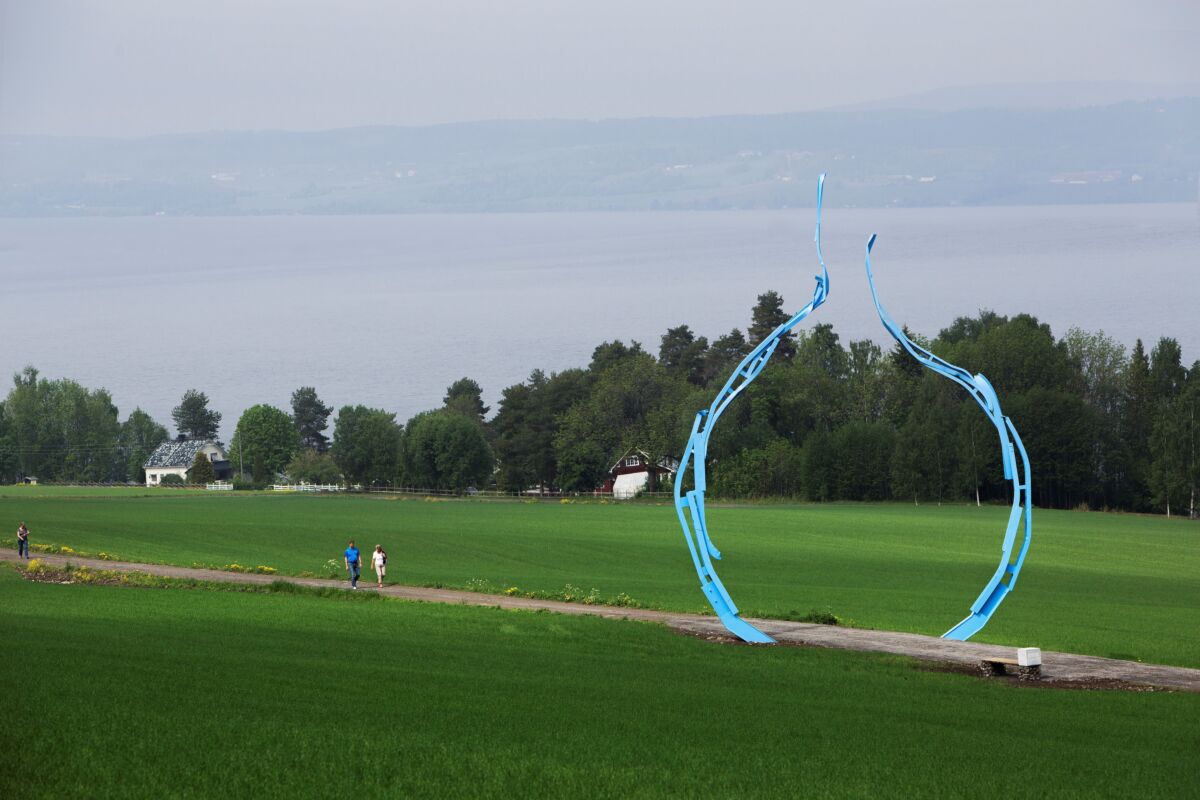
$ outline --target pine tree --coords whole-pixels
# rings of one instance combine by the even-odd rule
[[[219,412],[208,410],[209,399],[206,394],[195,389],[189,389],[184,393],[180,405],[173,409],[172,417],[180,434],[194,440],[206,440],[215,438],[222,416]]]
[[[661,338],[659,357],[660,363],[673,373],[680,375],[693,384],[703,387],[706,383],[704,366],[708,342],[705,337],[695,337],[689,326],[685,324],[668,330]]]
[[[702,367],[704,381],[706,385],[716,380],[725,381],[734,366],[744,358],[750,351],[750,347],[740,329],[734,328],[730,333],[717,338],[705,354]]]
[[[791,317],[783,310],[784,298],[774,290],[770,290],[758,296],[757,302],[752,311],[752,323],[749,329],[749,341],[755,346]],[[775,352],[777,356],[790,361],[795,353],[795,336],[790,331],[781,338]]]
[[[1152,502],[1170,516],[1172,504],[1178,509],[1184,502],[1188,487],[1189,453],[1189,425],[1187,404],[1181,395],[1187,379],[1187,372],[1181,363],[1181,350],[1177,341],[1168,337],[1162,337],[1150,353],[1147,385],[1150,393],[1151,427],[1148,452],[1149,466],[1148,480],[1152,494]]]
[[[322,453],[328,451],[329,441],[324,432],[328,427],[328,418],[334,409],[321,402],[314,387],[301,387],[293,392],[291,400],[293,423],[300,436],[302,446]]]
[[[1152,455],[1149,472],[1149,487],[1152,493],[1152,502],[1157,508],[1165,510],[1167,517],[1171,516],[1173,505],[1177,511],[1185,502],[1188,492],[1188,459],[1190,446],[1188,425],[1189,419],[1181,399],[1171,400],[1159,400],[1156,405],[1150,443]]]
[[[1120,418],[1120,436],[1128,458],[1128,493],[1138,505],[1144,507],[1148,492],[1146,487],[1149,471],[1149,456],[1150,434],[1153,421],[1152,394],[1149,362],[1142,341],[1138,339],[1130,356],[1125,377],[1125,400]]]
[[[447,388],[443,401],[446,409],[460,414],[481,423],[490,409],[482,400],[482,390],[480,386],[475,380],[465,377],[456,381]]]

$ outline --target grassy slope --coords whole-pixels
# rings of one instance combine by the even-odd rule
[[[380,541],[389,549],[392,578],[403,583],[462,585],[475,578],[526,589],[557,590],[570,583],[611,596],[623,592],[655,606],[687,610],[705,609],[672,507],[397,501],[371,497],[321,497],[100,491],[75,495],[65,491],[6,489],[0,497],[0,519],[28,521],[35,538],[93,552],[104,550],[135,561],[267,564],[287,573],[319,572],[327,558],[338,558],[349,536],[368,547]],[[767,615],[826,608],[863,626],[939,634],[961,619],[996,565],[1006,509],[892,505],[767,506],[710,509],[711,531],[727,557],[720,573],[745,613]],[[1140,516],[1037,511],[1035,515],[1035,543],[1018,586],[978,640],[1200,667],[1200,526],[1184,521]]]
[[[955,675],[921,672],[902,659],[824,650],[720,646],[674,635],[653,625],[486,609],[209,592],[31,584],[0,568],[0,671],[8,677],[0,699],[0,797],[141,796],[507,796],[919,796],[1195,796],[1199,784],[1200,696],[1026,689]]]

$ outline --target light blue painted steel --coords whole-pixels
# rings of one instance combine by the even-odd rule
[[[818,179],[814,242],[821,269],[811,301],[803,308],[764,339],[743,359],[713,401],[709,409],[698,412],[680,462],[674,484],[674,495],[677,512],[703,592],[719,618],[729,631],[747,642],[774,643],[772,638],[740,618],[738,609],[717,574],[712,560],[721,560],[721,555],[709,535],[704,507],[707,449],[711,430],[732,401],[758,376],[777,347],[780,339],[827,299],[829,287],[829,279],[821,248],[821,215],[825,174]],[[693,488],[685,493],[681,492],[689,460],[693,468]]]
[[[967,371],[944,360],[912,341],[887,313],[879,300],[871,265],[871,253],[877,237],[873,234],[867,242],[865,260],[867,275],[876,309],[884,326],[903,348],[924,366],[948,378],[966,389],[983,410],[998,432],[1005,478],[1012,482],[1013,500],[1004,538],[999,566],[971,607],[969,615],[942,636],[947,639],[966,640],[983,628],[1003,599],[1013,588],[1029,548],[1032,534],[1031,472],[1027,453],[1013,423],[1003,414],[999,400],[989,381],[981,374],[972,375]],[[1014,555],[1017,531],[1023,527],[1023,543]],[[1019,470],[1016,455],[1021,457]]]

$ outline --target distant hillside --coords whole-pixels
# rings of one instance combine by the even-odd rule
[[[1059,81],[1055,82],[1024,82],[952,86],[829,109],[842,111],[851,110],[909,109],[945,111],[986,108],[1058,110],[1132,102],[1156,101],[1200,96],[1200,82],[1170,83],[1156,83],[1125,81]]]
[[[767,208],[812,205],[814,175],[829,169],[831,197],[837,205],[905,206],[1177,201],[1196,200],[1200,165],[1200,99],[1192,98],[1062,110],[869,110],[687,119],[486,122],[413,128],[363,128],[315,132],[217,132],[123,140],[21,136],[0,137],[0,215],[356,213]]]

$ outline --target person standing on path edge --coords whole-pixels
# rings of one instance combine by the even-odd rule
[[[353,540],[351,540],[344,554],[346,566],[353,589],[357,589],[357,582],[360,576],[361,564],[360,554]]]
[[[377,577],[377,585],[379,589],[383,588],[383,582],[386,570],[387,556],[381,545],[377,544],[372,554],[372,565]]]
[[[21,558],[29,559],[29,532],[23,520],[17,530],[18,557]]]

